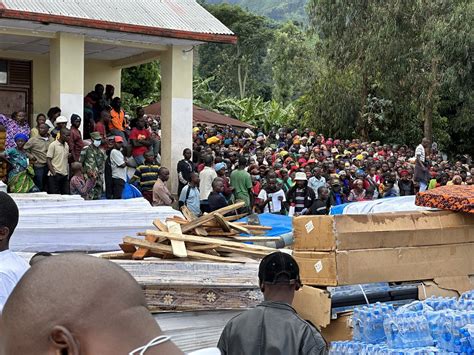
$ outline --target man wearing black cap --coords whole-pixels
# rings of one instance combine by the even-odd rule
[[[325,341],[317,330],[307,322],[302,319],[291,306],[295,291],[301,287],[298,265],[291,255],[280,252],[276,252],[267,256],[261,261],[259,269],[259,284],[265,300],[254,309],[244,312],[230,320],[222,332],[218,345],[223,355],[239,355],[243,354],[262,355],[306,355],[327,354],[327,347]]]

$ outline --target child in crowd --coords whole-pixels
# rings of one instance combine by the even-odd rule
[[[410,178],[409,173],[407,170],[403,170],[401,171],[400,172],[400,179],[398,183],[398,184],[400,191],[400,196],[405,196],[414,195],[415,193],[415,188],[413,180]]]
[[[276,178],[273,177],[268,179],[266,185],[259,193],[257,202],[259,210],[265,213],[269,213],[280,214],[284,211],[283,202],[286,202],[286,198],[285,194],[283,190],[277,182]]]
[[[79,195],[85,199],[88,199],[88,195],[92,190],[95,185],[95,181],[97,177],[92,172],[90,177],[86,180],[83,173],[83,168],[81,162],[75,162],[71,164],[71,170],[73,175],[70,181],[70,191],[72,195]]]

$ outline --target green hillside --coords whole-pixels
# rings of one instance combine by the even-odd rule
[[[307,16],[305,10],[307,0],[207,0],[206,2],[210,4],[229,3],[238,5],[248,10],[257,14],[266,16],[277,21],[281,21],[294,20],[300,22],[307,22]]]

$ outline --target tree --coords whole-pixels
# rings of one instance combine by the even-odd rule
[[[222,90],[225,95],[243,98],[252,95],[261,96],[267,99],[271,99],[271,70],[267,65],[265,59],[268,47],[273,35],[269,21],[264,17],[255,15],[239,7],[226,4],[208,6],[207,9],[238,36],[238,41],[236,45],[228,45],[211,43],[200,46],[198,53],[199,58],[198,73],[202,78],[215,77],[212,88],[216,91]]]
[[[273,99],[286,105],[299,97],[308,89],[308,85],[311,81],[314,72],[315,56],[313,45],[309,36],[292,22],[288,22],[275,32],[274,39],[269,47],[268,58],[271,65],[273,84]]]
[[[299,99],[297,103],[297,114],[303,127],[310,127],[327,136],[349,137],[353,136],[356,128],[356,118],[359,110],[357,94],[359,90],[360,81],[356,71],[343,71],[328,63],[321,60],[314,68],[314,74],[315,78],[308,92]]]
[[[143,100],[155,95],[161,90],[161,84],[160,67],[158,61],[154,61],[152,62],[128,68],[122,69],[122,83],[121,87],[123,92],[127,93],[139,100]]]
[[[445,144],[449,144],[449,137],[444,130],[449,128],[447,113],[443,108],[451,110],[449,119],[463,121],[472,110],[472,64],[473,32],[471,24],[473,20],[473,3],[468,0],[442,1],[397,1],[381,2],[373,0],[349,1],[311,0],[308,6],[312,30],[320,37],[316,51],[331,72],[355,80],[352,91],[346,93],[351,102],[355,102],[357,114],[354,118],[355,135],[366,139],[382,135],[387,139],[412,144],[420,139],[421,134],[430,139],[443,140]],[[370,97],[391,103],[390,110],[383,115],[383,130],[374,130],[374,122],[369,120]],[[314,85],[306,101],[322,95],[324,99],[315,100],[322,106],[312,106],[312,111],[306,113],[306,117],[315,112],[331,112],[331,95],[313,91],[320,86]],[[345,121],[345,115],[334,119]],[[462,99],[456,96],[462,93]]]

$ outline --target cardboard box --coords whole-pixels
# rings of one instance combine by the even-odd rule
[[[331,320],[331,301],[329,292],[325,290],[308,286],[304,286],[296,292],[292,305],[300,316],[302,318],[310,322],[319,329],[328,326]]]
[[[321,333],[325,340],[329,343],[335,341],[344,341],[353,339],[353,333],[352,318],[353,312],[345,312],[338,315],[337,319],[333,319],[327,327],[321,329]]]
[[[441,277],[449,277],[474,274],[474,242],[464,244],[451,244],[434,246],[393,248],[331,251],[327,252],[305,252],[297,251],[292,254],[298,263],[303,284],[319,286],[332,286],[379,282],[393,282],[435,279]]]
[[[418,287],[418,299],[423,300],[432,296],[451,297],[460,297],[462,293],[469,291],[474,289],[474,276],[473,275],[469,276],[441,277],[433,279],[435,280],[423,281]]]
[[[294,250],[301,251],[324,251],[368,249],[426,246],[465,243],[474,243],[474,215],[444,211],[419,211],[421,212],[385,213],[362,215],[312,216],[295,217],[293,221],[294,235]]]
[[[352,339],[352,312],[345,312],[340,314],[337,319],[331,319],[331,303],[330,294],[325,290],[308,286],[303,286],[300,290],[295,293],[295,297],[293,302],[293,306],[302,319],[307,320],[319,329],[327,342],[336,341],[348,340]]]

